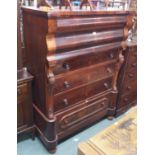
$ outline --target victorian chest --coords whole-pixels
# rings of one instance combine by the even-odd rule
[[[116,114],[117,116],[121,114],[127,110],[132,106],[136,104],[137,98],[137,45],[136,40],[134,40],[130,42],[127,42],[127,48],[124,52],[124,58],[125,60],[122,66],[118,80],[119,89],[119,93],[118,97],[117,104]]]
[[[129,12],[121,11],[116,12],[110,11],[54,11],[48,12],[37,9],[23,7],[23,20],[26,55],[25,65],[30,73],[35,76],[33,88],[33,104],[35,116],[35,123],[38,135],[43,143],[50,152],[54,152],[56,147],[57,142],[99,120],[104,117],[114,116],[116,109],[116,100],[118,92],[117,85],[117,76],[122,63],[123,57],[122,52],[126,47],[126,41],[128,29],[131,23],[131,17]]]
[[[33,115],[32,100],[31,82],[33,78],[33,76],[28,73],[25,68],[24,68],[17,71],[17,129],[18,141],[22,140],[23,139],[27,138],[31,136],[34,140],[34,131],[35,131],[33,119]]]

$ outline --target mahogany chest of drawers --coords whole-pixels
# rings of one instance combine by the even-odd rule
[[[19,141],[23,139],[27,138],[31,136],[34,140],[34,133],[35,131],[33,119],[32,99],[31,82],[33,78],[32,74],[31,76],[24,68],[17,71],[17,140]]]
[[[122,52],[126,47],[126,39],[128,35],[128,29],[132,23],[130,13],[126,11],[120,11],[116,12],[108,11],[82,11],[78,12],[64,11],[54,11],[48,12],[37,9],[23,7],[23,20],[26,55],[25,65],[30,73],[35,76],[33,88],[33,101],[35,124],[39,137],[50,153],[55,151],[57,142],[78,131],[107,116],[114,116],[116,109],[116,100],[118,92],[117,85],[117,76],[122,63],[123,57]]]
[[[127,110],[132,106],[136,104],[137,98],[137,44],[135,39],[134,41],[128,42],[127,43],[127,48],[124,52],[124,58],[125,60],[120,71],[120,74],[118,79],[119,91],[118,97],[117,104],[116,114],[117,116],[121,114]]]

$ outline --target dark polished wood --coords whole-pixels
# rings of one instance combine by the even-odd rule
[[[22,50],[21,35],[21,12],[20,14],[21,11],[20,6],[21,8],[20,0],[17,0],[17,69],[21,69],[23,67]]]
[[[25,69],[22,69],[17,71],[17,136],[18,134],[17,140],[20,141],[31,136],[33,140],[35,135],[35,131],[33,119],[32,99],[31,83],[33,76],[28,73]]]
[[[125,11],[74,11],[56,11],[48,12],[38,9],[22,7],[23,14],[24,34],[25,39],[26,57],[25,65],[30,73],[35,77],[33,84],[33,104],[35,116],[35,123],[38,135],[45,146],[50,152],[54,152],[56,149],[57,142],[73,134],[107,116],[114,116],[116,109],[116,100],[118,92],[117,83],[118,73],[124,60],[122,54],[126,47],[126,40],[128,36],[128,30],[132,23],[129,17],[131,12]]]
[[[132,106],[137,104],[137,45],[136,40],[132,40],[131,42],[127,42],[127,48],[124,52],[124,55],[125,59],[124,63],[121,68],[118,80],[119,92],[117,103],[116,116],[118,116],[129,109]]]

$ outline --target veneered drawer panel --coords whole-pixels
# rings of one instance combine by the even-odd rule
[[[122,90],[122,92],[123,94],[130,93],[136,90],[137,90],[137,81],[135,80],[132,81],[124,83]]]
[[[90,97],[94,95],[108,90],[112,88],[112,77],[108,77],[108,78],[97,81],[88,85],[87,88],[87,97]]]
[[[132,65],[136,63],[137,61],[137,53],[135,49],[134,51],[135,48],[131,49],[130,49],[128,57],[128,58],[127,62],[128,60],[127,64],[129,65],[133,64]]]
[[[118,106],[122,106],[120,107],[125,106],[129,104],[130,104],[137,99],[137,91],[135,90],[136,91],[131,91],[133,92],[122,96],[121,97],[118,104],[120,105]]]
[[[137,81],[137,72],[133,70],[129,72],[125,72],[125,73],[124,81],[122,82],[129,84],[135,81]]]
[[[72,127],[82,123],[87,119],[90,117],[100,113],[102,113],[102,117],[106,115],[108,110],[108,106],[110,101],[109,98],[104,98],[97,100],[94,102],[90,104],[87,104],[83,103],[72,109],[70,109],[61,113],[58,113],[56,116],[58,121],[57,126],[58,132],[59,132],[70,127]]]
[[[21,84],[23,85],[19,85],[17,88],[17,101],[19,102],[23,102],[24,101],[24,97],[28,90],[27,84]]]
[[[89,83],[97,80],[102,79],[105,77],[107,77],[114,74],[115,69],[115,65],[116,61],[111,61],[113,62],[104,63],[93,66],[88,67],[83,69],[72,72],[67,73],[62,76],[56,76],[55,81],[54,90],[54,94],[61,93],[59,92],[65,91],[71,89],[75,87],[79,87],[81,85]]]
[[[76,34],[75,36],[75,32],[73,35],[72,33],[64,36],[56,36],[55,40],[56,46],[56,48],[58,51],[61,50],[63,51],[64,50],[80,48],[83,46],[91,46],[97,44],[101,44],[113,42],[120,41],[123,39],[123,35],[124,35],[123,29],[113,29],[115,30],[99,31],[93,31],[84,33]],[[49,38],[51,38],[53,37],[49,35]]]
[[[84,100],[86,97],[85,93],[86,89],[86,87],[82,87],[82,88],[75,89],[71,91],[67,92],[57,95],[54,96],[54,110],[55,112],[60,110],[71,106],[82,100]]]
[[[86,17],[80,18],[78,17],[62,19],[58,19],[57,22],[58,33],[61,32],[61,33],[63,32],[78,31],[95,30],[99,28],[103,29],[108,27],[109,28],[114,28],[123,27],[126,21],[126,17],[124,16],[104,16],[100,17]]]
[[[127,65],[126,70],[129,72],[137,72],[137,62],[135,61]]]
[[[108,44],[100,45],[87,48],[83,48],[78,50],[70,51],[64,53],[56,54],[52,56],[48,56],[47,59],[50,67],[51,66],[53,69],[53,71],[55,75],[66,72],[71,71],[84,67],[108,61],[112,60],[117,59],[119,50],[118,50],[120,46],[120,42],[115,42],[117,43],[112,43]]]
[[[86,84],[88,82],[88,78],[87,74],[83,73],[85,72],[79,72],[81,73],[76,73],[67,75],[59,78],[56,78],[54,88],[54,94],[57,94],[63,91],[65,91],[73,88],[76,87],[81,86],[79,85]]]

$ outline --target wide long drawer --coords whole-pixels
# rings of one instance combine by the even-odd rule
[[[76,104],[80,104],[78,103],[86,99],[99,93],[102,93],[111,89],[112,87],[112,78],[110,75],[110,77],[96,81],[92,83],[89,83],[81,87],[78,87],[73,90],[69,91],[64,92],[66,93],[61,93],[57,95],[54,96],[54,111],[56,112],[60,110],[63,110]]]
[[[111,61],[107,63],[102,63],[97,65],[84,68],[83,69],[72,72],[67,73],[63,75],[57,76],[56,75],[54,89],[54,94],[57,94],[63,91],[69,90],[82,85],[85,84],[105,78],[114,74],[116,61]]]
[[[53,68],[53,72],[55,75],[59,74],[64,73],[88,66],[104,62],[112,60],[119,58],[118,57],[119,50],[118,50],[120,46],[120,42],[116,42],[116,43],[105,44],[91,47],[85,48],[80,49],[66,52],[52,55],[47,57],[47,60],[49,64],[49,66]]]
[[[102,115],[102,117],[106,115],[108,111],[108,107],[109,105],[112,101],[111,93],[107,93],[107,94],[100,95],[98,98],[94,97],[95,98],[85,100],[79,104],[75,106],[74,107],[56,114],[57,122],[57,129],[58,133],[65,131],[63,130],[65,129],[77,127],[81,124],[82,124],[88,119],[93,116],[94,116],[95,119],[95,116],[99,114],[101,118]]]

